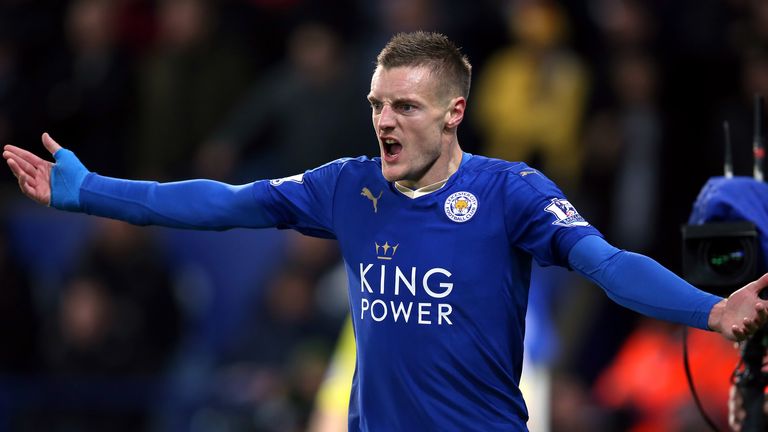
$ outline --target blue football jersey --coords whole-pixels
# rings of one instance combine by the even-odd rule
[[[255,184],[254,194],[268,196],[267,210],[283,228],[292,228],[310,235],[338,239],[348,275],[349,299],[357,345],[357,363],[350,400],[349,431],[467,431],[526,430],[527,410],[518,386],[522,367],[525,317],[532,259],[543,265],[566,266],[569,249],[584,236],[601,234],[587,223],[548,178],[526,165],[466,154],[460,167],[441,189],[412,200],[383,178],[379,158],[342,159],[296,176]]]
[[[140,225],[154,224],[179,228],[222,230],[237,227],[262,228],[273,227],[290,228],[311,235],[338,239],[348,273],[350,306],[358,349],[357,364],[350,401],[349,431],[459,430],[463,431],[526,430],[527,411],[518,387],[521,372],[524,326],[532,259],[545,266],[571,264],[581,274],[600,285],[612,300],[648,316],[708,329],[711,308],[723,299],[695,288],[648,257],[617,249],[606,242],[579,214],[552,182],[523,163],[513,163],[465,154],[460,167],[440,189],[412,200],[382,178],[380,159],[342,159],[296,176],[235,186],[203,179],[166,183],[124,180],[86,173],[73,206],[57,204],[59,208],[114,218]],[[84,169],[74,156],[69,161],[59,158],[52,174],[52,196],[66,195]]]

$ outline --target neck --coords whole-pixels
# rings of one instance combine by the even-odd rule
[[[397,183],[410,189],[415,190],[447,179],[457,171],[462,161],[463,152],[455,136],[447,146],[448,149],[446,154],[442,155],[430,168],[423,177],[415,181],[405,180],[400,180]]]

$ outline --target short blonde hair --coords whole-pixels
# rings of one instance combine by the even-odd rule
[[[471,80],[471,65],[465,54],[443,34],[431,32],[418,31],[409,33],[399,33],[392,37],[382,50],[377,57],[377,67],[382,67],[386,69],[407,66],[427,66],[431,68],[433,74],[442,82],[449,84],[449,88],[458,95],[468,98]]]

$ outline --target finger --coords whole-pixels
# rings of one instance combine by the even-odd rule
[[[737,341],[742,341],[745,337],[745,332],[740,328],[736,325],[735,324],[731,326],[731,331],[734,337]]]
[[[752,319],[760,326],[765,325],[768,320],[768,311],[764,303],[760,302],[760,303],[755,304],[755,310],[756,314]]]
[[[52,139],[48,133],[43,133],[42,138],[43,145],[44,145],[47,150],[51,153],[51,155],[55,154],[61,147],[56,141]]]
[[[7,163],[15,177],[20,181],[32,182],[29,175],[27,175],[24,171],[19,165],[16,159],[7,159]]]
[[[757,313],[753,320],[757,325],[759,327],[761,327],[768,323],[768,318],[766,317],[766,313],[762,310],[756,310]]]
[[[765,273],[765,274],[755,281],[753,282],[759,287],[763,287],[768,286],[768,273]]]
[[[12,155],[15,155],[18,159],[22,159],[26,161],[35,166],[41,165],[45,161],[36,155],[24,149],[11,145],[7,145],[4,150]]]
[[[16,176],[18,180],[20,186],[24,185],[22,184],[30,185],[33,189],[37,187],[37,182],[34,178],[27,175],[16,165],[16,169],[12,167],[12,170]],[[15,166],[15,160],[9,160],[9,165],[14,164]]]
[[[751,334],[758,330],[759,326],[759,324],[754,320],[745,317],[743,320],[743,326],[746,331],[747,332]]]
[[[37,169],[31,164],[27,161],[21,158],[16,157],[13,155],[6,156],[6,152],[3,155],[9,163],[12,159],[16,165],[21,171],[30,176],[34,177],[37,173]]]
[[[744,320],[745,326],[748,330],[751,333],[755,332],[760,329],[763,323],[758,316],[754,316],[756,317],[750,318],[745,317]]]
[[[43,197],[43,196],[39,191],[28,184],[24,182],[21,186],[23,193],[36,202],[43,205],[49,205],[49,201],[47,197]]]
[[[755,332],[757,326],[748,318],[744,318],[741,322],[742,328],[743,328],[745,333],[749,335]]]
[[[29,183],[25,181],[20,181],[20,186],[23,192],[28,196],[36,200],[38,199],[37,196],[36,188]]]
[[[7,144],[3,146],[3,151],[10,151],[13,149],[18,149],[19,147],[9,144]]]
[[[8,159],[7,162],[12,171],[18,180],[18,184],[22,192],[30,198],[39,203],[45,205],[49,205],[50,198],[48,194],[38,191],[39,182],[35,177],[31,177],[23,172],[17,163],[16,159]]]
[[[756,310],[759,318],[764,322],[768,319],[768,307],[766,307],[765,303],[757,303],[755,307]]]
[[[15,161],[14,159],[6,158],[6,162],[9,167],[10,168],[13,175],[18,179],[22,171],[21,169]]]
[[[27,176],[22,176],[19,181],[19,185],[22,191],[25,195],[37,202],[44,205],[48,205],[49,197],[42,194],[38,189],[38,184],[34,179],[30,180]]]

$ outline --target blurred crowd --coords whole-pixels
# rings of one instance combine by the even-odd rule
[[[768,2],[760,0],[337,0],[76,0],[60,1],[6,0],[0,3],[0,143],[13,143],[42,155],[39,135],[45,131],[76,153],[90,170],[109,176],[159,180],[205,177],[234,183],[291,175],[339,157],[378,154],[366,99],[375,55],[394,32],[424,29],[443,32],[464,49],[475,69],[466,119],[458,131],[464,150],[531,164],[555,180],[584,216],[616,246],[647,254],[680,273],[680,229],[700,188],[709,177],[723,174],[723,120],[730,123],[735,175],[751,175],[753,95],[768,95]],[[147,228],[48,210],[23,200],[8,169],[0,174],[0,431],[304,431],[348,307],[344,272],[334,243],[275,230],[213,233]],[[661,431],[704,430],[683,380],[679,327],[646,320],[611,303],[601,290],[567,272],[537,269],[529,322],[529,360],[550,372],[551,395],[531,413],[547,412],[546,428],[556,431]],[[730,345],[702,332],[691,338],[693,372],[709,415],[724,426],[728,379],[738,355]]]

